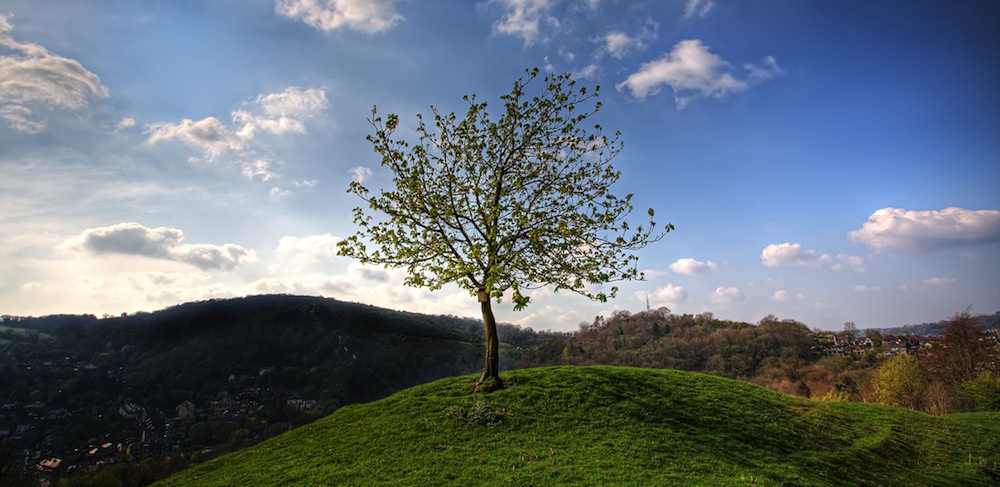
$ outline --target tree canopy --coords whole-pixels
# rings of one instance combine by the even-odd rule
[[[375,132],[367,137],[381,158],[381,165],[392,172],[394,188],[373,193],[359,180],[353,181],[348,189],[366,202],[369,209],[355,208],[354,219],[360,230],[340,243],[340,253],[368,263],[407,268],[406,284],[435,290],[453,282],[479,298],[487,334],[487,364],[483,378],[498,372],[490,367],[492,309],[489,302],[509,296],[518,311],[531,301],[526,291],[547,286],[604,301],[616,294],[616,286],[604,291],[599,284],[639,278],[636,252],[674,228],[670,224],[657,228],[650,208],[648,222],[633,228],[626,219],[633,209],[631,193],[619,198],[611,189],[621,174],[610,163],[622,150],[619,132],[608,138],[600,125],[586,123],[599,111],[598,88],[577,87],[570,74],[546,75],[538,94],[530,97],[525,91],[538,81],[539,72],[536,68],[517,80],[509,93],[500,96],[499,116],[491,116],[488,103],[478,100],[475,94],[463,97],[469,106],[463,118],[431,108],[432,124],[419,115],[415,142],[394,138],[400,122],[395,113],[382,117],[374,107],[370,121]]]

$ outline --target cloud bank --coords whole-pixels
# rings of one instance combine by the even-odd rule
[[[941,210],[916,211],[897,208],[885,208],[875,211],[861,227],[848,233],[849,239],[864,244],[876,250],[898,250],[916,253],[924,253],[961,246],[996,242],[1000,241],[1000,210],[972,210],[952,207]]]
[[[67,248],[88,252],[97,255],[119,254],[140,256],[149,258],[176,261],[186,263],[204,270],[219,270],[230,271],[240,264],[257,262],[255,252],[235,244],[214,245],[208,244],[181,244],[184,238],[182,230],[164,227],[148,228],[136,222],[127,222],[104,227],[88,229],[63,244]]]

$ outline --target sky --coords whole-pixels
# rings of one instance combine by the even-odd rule
[[[533,66],[547,73],[571,73],[579,85],[600,86],[601,111],[594,118],[608,131],[620,131],[624,149],[613,162],[622,175],[614,191],[634,194],[637,222],[649,207],[677,229],[637,254],[646,280],[621,283],[618,296],[604,304],[548,288],[535,290],[529,308],[515,313],[508,301],[496,306],[497,320],[543,330],[572,331],[599,315],[656,308],[754,323],[770,314],[821,329],[885,327],[942,320],[965,310],[990,314],[1000,310],[1000,26],[1000,4],[994,1],[606,0],[166,0],[134,1],[4,0],[0,13],[0,314],[35,316],[59,313],[110,315],[155,310],[190,301],[271,293],[316,295],[416,312],[476,317],[480,311],[475,297],[453,285],[434,292],[403,286],[404,270],[367,266],[336,254],[336,242],[355,233],[351,210],[364,203],[346,190],[354,179],[373,189],[391,188],[392,177],[366,140],[372,108],[401,116],[400,134],[414,135],[417,114],[465,112],[464,94],[494,102]]]

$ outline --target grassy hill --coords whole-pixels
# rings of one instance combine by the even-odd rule
[[[475,376],[448,378],[411,388],[375,402],[344,407],[328,417],[236,453],[207,462],[161,482],[161,486],[236,485],[648,485],[997,485],[1000,480],[1000,414],[980,413],[935,417],[911,411],[866,404],[813,402],[733,380],[679,371],[596,366],[524,369],[502,374],[509,387],[489,394],[467,394]]]

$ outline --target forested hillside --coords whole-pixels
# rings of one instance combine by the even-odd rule
[[[844,332],[811,331],[804,323],[768,316],[754,324],[715,319],[712,313],[675,315],[664,308],[633,314],[623,311],[582,324],[574,335],[557,339],[533,351],[519,362],[520,366],[601,364],[674,369],[707,373],[751,382],[771,389],[808,398],[839,401],[876,402],[938,414],[967,411],[1000,411],[1000,330],[987,328],[999,314],[976,317],[963,312],[941,322],[936,329],[940,336],[892,335],[873,330],[853,331],[851,323]]]

